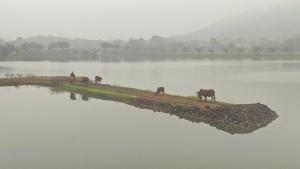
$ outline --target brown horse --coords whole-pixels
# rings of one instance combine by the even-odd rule
[[[75,75],[73,71],[70,75],[70,83],[72,84],[75,80]]]
[[[211,89],[201,89],[197,92],[198,100],[202,101],[202,97],[204,97],[206,102],[207,98],[207,97],[211,97],[211,99],[215,101],[216,99],[215,94],[215,90]]]
[[[84,84],[88,84],[89,82],[89,78],[87,77],[81,77],[80,80],[80,82]]]
[[[102,79],[103,78],[99,76],[95,76],[95,84],[99,84],[97,83],[101,84]]]
[[[155,95],[157,96],[161,95],[165,95],[165,88],[163,87],[158,87],[156,92]]]

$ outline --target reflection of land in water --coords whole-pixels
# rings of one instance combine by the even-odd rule
[[[4,71],[11,70],[14,68],[4,66],[0,66],[0,71]]]

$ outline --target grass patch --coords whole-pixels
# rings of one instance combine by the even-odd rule
[[[105,87],[93,88],[95,87],[84,86],[73,84],[65,83],[61,85],[60,84],[59,88],[66,90],[88,95],[101,98],[104,99],[116,100],[121,101],[128,101],[132,99],[137,98],[137,96],[125,93],[120,93],[120,92],[107,89]]]

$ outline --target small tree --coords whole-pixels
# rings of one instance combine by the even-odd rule
[[[259,54],[263,52],[264,50],[264,48],[260,46],[253,46],[252,49],[255,54]]]
[[[20,49],[27,52],[28,53],[34,53],[42,51],[44,47],[40,44],[38,43],[30,43],[26,42],[22,44],[21,43]]]
[[[278,50],[277,49],[276,47],[269,47],[265,49],[270,53],[274,53]]]
[[[55,49],[66,49],[70,47],[70,44],[67,42],[63,41],[59,41],[57,42],[52,42],[48,45],[48,49],[50,50]]]
[[[292,54],[294,53],[294,49],[292,47],[288,46],[284,46],[283,49],[283,51],[287,53]]]
[[[195,47],[194,49],[197,53],[201,53],[203,49],[201,46],[197,46],[199,47]]]

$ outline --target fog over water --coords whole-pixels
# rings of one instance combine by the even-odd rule
[[[153,35],[168,36],[188,33],[205,27],[221,19],[248,11],[269,9],[287,0],[284,0],[209,0],[109,0],[25,0],[0,0],[0,19],[2,22],[0,29],[0,38],[8,39],[12,40],[18,37],[26,37],[40,35],[58,35],[74,38],[101,39],[109,39],[148,38]]]

